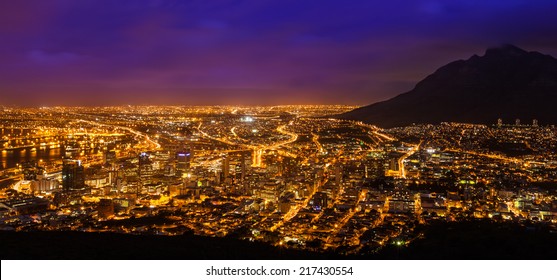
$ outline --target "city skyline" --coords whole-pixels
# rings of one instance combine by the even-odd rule
[[[556,3],[549,1],[492,1],[488,3],[464,1],[419,1],[410,3],[365,1],[347,4],[336,1],[302,2],[246,2],[240,1],[194,2],[155,1],[111,2],[32,1],[23,3],[0,3],[0,61],[0,105],[30,106],[181,105],[222,105],[337,104],[364,105],[387,99],[411,89],[415,83],[439,66],[456,59],[465,59],[474,54],[481,54],[488,47],[511,43],[523,48],[557,56],[557,42],[554,38]]]
[[[100,107],[0,108],[0,234],[2,241],[1,258],[6,259],[318,259],[324,258],[351,259],[555,259],[557,226],[557,130],[555,126],[525,120],[513,122],[498,120],[491,124],[472,124],[449,122],[381,128],[371,124],[327,117],[354,109],[350,106],[312,106],[236,107],[141,106]]]

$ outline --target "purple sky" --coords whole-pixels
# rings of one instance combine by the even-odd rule
[[[363,105],[386,99],[411,89],[415,83],[448,62],[484,53],[486,48],[510,43],[527,50],[536,50],[557,57],[557,1],[506,0],[498,1],[329,1],[321,0],[183,1],[45,0],[23,1],[0,1],[0,105],[33,106],[151,104],[186,105],[255,104],[346,104]]]

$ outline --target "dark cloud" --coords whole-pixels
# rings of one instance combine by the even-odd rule
[[[557,2],[517,0],[493,1],[298,1],[291,0],[275,1],[80,1],[59,0],[55,1],[1,1],[0,9],[0,104],[36,105],[123,104],[218,104],[329,103],[364,104],[385,99],[412,88],[414,83],[448,62],[484,52],[485,48],[505,43],[512,43],[529,50],[537,50],[557,56]]]

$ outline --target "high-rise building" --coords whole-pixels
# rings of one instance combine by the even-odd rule
[[[139,165],[138,166],[138,176],[143,179],[150,177],[154,175],[155,171],[153,167],[153,162],[151,159],[150,154],[149,154],[145,152],[141,152],[139,156],[138,161]]]
[[[316,211],[320,211],[323,209],[328,207],[328,202],[329,200],[327,194],[323,192],[316,192],[312,197],[308,203],[311,208]]]
[[[224,179],[228,178],[229,176],[230,165],[228,156],[225,156],[222,161],[222,172]]]
[[[82,190],[85,188],[85,181],[84,168],[81,164],[81,161],[77,160],[69,160],[67,159],[63,161],[62,176],[63,191]]]
[[[395,171],[399,171],[399,163],[397,159],[393,158],[391,158],[389,164],[389,170]]]
[[[245,155],[243,152],[241,155],[241,164],[240,162],[241,168],[241,181],[244,181],[246,173]]]
[[[340,185],[342,182],[342,166],[339,164],[337,164],[335,168],[335,182],[337,186],[341,186]]]
[[[515,121],[515,125],[518,126],[520,126],[520,119],[517,118]]]
[[[497,122],[497,126],[501,127],[503,125],[503,121],[500,117]]]
[[[103,162],[106,164],[110,164],[116,161],[117,157],[116,156],[116,152],[113,150],[108,150],[103,153]]]
[[[531,124],[535,127],[539,126],[538,125],[538,120],[537,119],[533,119],[533,124]]]
[[[193,154],[191,150],[187,150],[185,151],[180,151],[176,153],[176,169],[180,175],[185,173],[189,171]]]
[[[367,178],[376,179],[385,175],[385,170],[384,161],[381,159],[373,159],[366,162],[365,169],[365,177]]]

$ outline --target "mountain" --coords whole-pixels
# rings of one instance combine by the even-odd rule
[[[423,123],[458,122],[492,124],[500,118],[506,123],[514,123],[515,119],[521,119],[522,123],[531,123],[534,118],[541,124],[557,124],[557,59],[537,52],[529,52],[511,45],[505,45],[501,47],[488,49],[483,56],[474,55],[468,59],[455,61],[442,67],[418,83],[412,90],[385,101],[376,103],[336,116],[338,118],[362,121],[384,127],[392,127],[409,125],[413,123]]]

